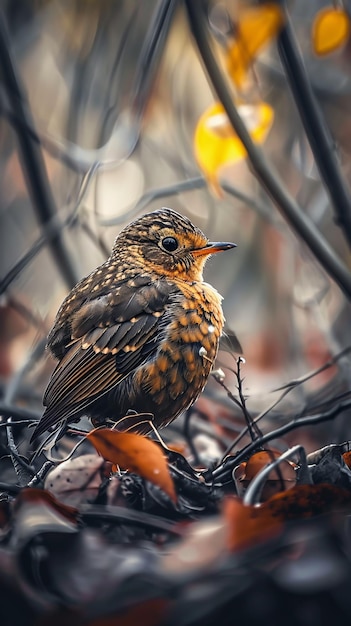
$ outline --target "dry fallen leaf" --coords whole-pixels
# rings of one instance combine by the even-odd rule
[[[276,451],[263,450],[255,453],[245,462],[236,467],[234,471],[234,478],[239,495],[242,496],[253,479],[261,470],[281,455],[281,453]],[[296,474],[295,470],[296,466],[292,463],[288,461],[284,461],[279,464],[278,469],[272,469],[267,478],[260,497],[261,501],[267,500],[276,493],[290,489],[296,485]]]
[[[351,452],[346,452],[342,454],[342,456],[346,465],[350,468],[351,468]]]
[[[75,506],[92,501],[97,497],[102,481],[104,469],[104,459],[95,452],[94,454],[84,454],[78,457],[71,458],[61,463],[50,471],[46,476],[44,485],[46,489],[58,498],[63,503]]]
[[[137,434],[120,432],[104,428],[97,428],[89,433],[87,437],[103,457],[113,463],[118,465],[123,469],[128,470],[137,474],[160,487],[174,502],[177,500],[174,485],[168,469],[166,458],[160,448],[156,443],[145,437]]]
[[[351,506],[351,492],[347,489],[336,487],[327,483],[322,483],[314,485],[298,485],[289,491],[277,494],[261,506],[274,517],[278,517],[284,521],[304,518],[308,518],[338,510],[345,510]]]
[[[228,548],[233,551],[250,547],[255,544],[266,540],[278,534],[283,528],[285,523],[289,521],[309,518],[337,510],[345,510],[351,506],[351,494],[348,490],[321,483],[317,485],[298,485],[288,491],[282,492],[273,496],[266,502],[258,506],[245,506],[239,498],[230,498],[224,502],[224,515],[228,525]]]
[[[257,543],[268,540],[279,533],[283,529],[283,524],[281,520],[277,518],[276,519],[262,511],[263,505],[255,507],[244,505],[242,501],[238,498],[229,498],[224,501],[223,508],[224,516],[228,526],[228,546],[229,550],[234,551],[251,547]]]

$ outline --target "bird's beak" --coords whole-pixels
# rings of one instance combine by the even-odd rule
[[[193,250],[192,251],[193,256],[197,257],[199,256],[208,255],[228,250],[236,247],[236,243],[226,242],[208,242],[207,245],[202,248],[198,248]]]

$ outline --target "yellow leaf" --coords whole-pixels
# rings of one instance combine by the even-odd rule
[[[284,20],[283,12],[280,7],[273,3],[268,3],[259,7],[251,8],[242,12],[236,25],[236,37],[234,43],[229,47],[227,58],[227,66],[229,74],[236,85],[240,87],[244,81],[248,70],[261,48],[275,37],[283,26]]]
[[[165,491],[174,502],[177,499],[173,482],[169,472],[166,459],[159,446],[151,440],[143,436],[131,433],[124,433],[105,428],[97,428],[86,435],[99,453],[107,460],[120,466],[122,468],[134,472],[143,478],[155,484]]]
[[[221,104],[217,103],[206,110],[199,120],[195,131],[194,142],[195,156],[200,167],[211,184],[217,189],[217,176],[219,169],[225,165],[234,163],[246,157],[246,151],[241,141],[234,132]],[[265,139],[273,121],[274,110],[266,103],[261,103],[257,105],[249,105],[243,104],[238,106],[238,111],[243,119],[252,138],[257,143],[262,143]]]
[[[334,51],[345,43],[349,37],[350,31],[350,23],[348,14],[343,9],[327,7],[318,12],[313,24],[312,35],[313,48],[316,54],[321,56],[326,55]]]

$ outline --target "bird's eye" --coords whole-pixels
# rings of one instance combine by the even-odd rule
[[[178,242],[176,238],[170,236],[163,238],[162,242],[162,246],[167,252],[171,252],[175,251],[178,247]]]

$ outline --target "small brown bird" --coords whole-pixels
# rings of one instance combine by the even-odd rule
[[[150,424],[136,417],[133,422],[130,411],[153,413],[155,426],[159,428],[167,425],[195,401],[204,387],[216,355],[224,321],[220,295],[212,286],[203,281],[203,267],[209,255],[236,247],[233,243],[209,242],[201,230],[194,226],[189,219],[168,208],[162,208],[139,218],[122,230],[116,239],[109,259],[76,285],[61,305],[48,339],[48,347],[59,361],[49,383],[44,396],[45,411],[33,434],[32,441],[52,426],[77,421],[83,415],[89,415],[95,424],[113,421],[121,431],[128,429],[143,433],[151,431]]]

